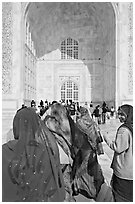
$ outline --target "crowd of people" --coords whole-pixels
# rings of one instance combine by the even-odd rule
[[[117,112],[114,108],[114,106],[108,107],[105,101],[104,100],[102,104],[95,105],[91,100],[91,103],[89,104],[86,102],[82,105],[81,106],[79,102],[75,102],[71,100],[65,100],[67,101],[61,100],[58,102],[65,106],[68,112],[72,118],[76,121],[77,116],[80,110],[80,107],[84,106],[88,110],[90,115],[95,122],[99,125],[100,124],[105,124],[107,119],[113,118],[117,117]],[[47,102],[49,101],[47,100],[46,99],[44,103],[42,99],[37,107],[35,100],[32,100],[31,103],[31,107],[35,108],[36,112],[41,116],[44,114],[51,104],[58,101]]]
[[[9,141],[2,146],[2,201],[11,202],[21,201],[24,202],[40,202],[38,201],[47,202],[60,202],[65,201],[65,192],[64,181],[61,168],[58,148],[55,140],[51,132],[48,131],[41,118],[47,110],[51,104],[56,103],[56,101],[51,102],[41,100],[38,106],[36,106],[36,102],[32,99],[30,108],[22,105],[21,109],[17,110],[16,114],[13,120],[13,126],[14,140]],[[121,105],[117,112],[119,120],[123,124],[118,128],[115,139],[113,142],[109,138],[109,131],[107,135],[103,135],[104,140],[110,148],[114,151],[114,155],[111,166],[113,170],[113,174],[111,182],[111,186],[115,202],[133,202],[133,107],[129,105]],[[87,109],[90,116],[98,125],[106,123],[106,119],[114,116],[116,111],[113,106],[109,109],[105,101],[100,105],[94,106],[92,102],[89,105],[86,101],[83,107]],[[66,107],[68,113],[76,123],[81,107],[79,103],[72,102],[72,100],[67,101],[59,101],[62,105]]]

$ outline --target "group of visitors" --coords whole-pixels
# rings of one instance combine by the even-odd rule
[[[98,124],[105,124],[107,119],[113,118],[114,116],[115,110],[113,106],[111,106],[111,108],[108,107],[105,101],[104,101],[102,105],[96,105],[95,108],[93,104],[91,100],[90,106],[86,101],[84,104],[85,105],[80,105],[79,102],[72,102],[72,100],[68,100],[70,101],[66,103],[63,103],[63,104],[67,109],[72,118],[76,121],[76,119],[77,115],[80,110],[80,107],[84,107],[88,110],[90,115],[94,121]]]
[[[13,127],[14,139],[2,145],[2,201],[11,202],[52,202],[60,202],[65,201],[65,191],[64,182],[60,165],[60,160],[58,147],[53,134],[49,131],[40,118],[35,109],[36,105],[34,99],[31,103],[31,107],[22,106],[22,108],[17,111],[13,121]],[[118,128],[114,142],[109,140],[109,133],[102,136],[107,144],[114,152],[113,160],[111,166],[113,173],[111,184],[113,194],[115,202],[133,202],[133,107],[129,105],[121,105],[118,110],[118,116],[122,125]],[[89,109],[89,114],[93,117],[97,118],[97,123],[100,124],[101,122],[105,123],[106,114],[107,110],[107,106],[105,102],[103,102],[102,106],[97,106],[94,110],[92,102],[89,107],[86,102],[84,107]],[[69,112],[69,115],[74,116],[77,111],[79,113],[80,106],[71,101],[67,104],[64,104]],[[40,108],[46,108],[50,105],[46,99],[45,106],[41,99]],[[114,110],[112,106],[111,113],[113,117]],[[100,112],[100,108],[102,108],[102,113]],[[41,109],[40,110],[40,114],[42,115]]]
[[[48,108],[51,103],[47,101],[47,98],[44,103],[43,100],[41,100],[39,105],[37,107],[36,104],[35,100],[32,100],[31,103],[31,107],[35,109],[35,111],[39,114],[37,115],[42,116]]]
[[[105,124],[107,119],[114,118],[114,116],[115,110],[113,106],[111,106],[111,108],[108,107],[105,101],[104,101],[102,105],[97,104],[95,108],[94,109],[92,102],[90,105],[91,117],[95,120],[97,124]]]
[[[39,105],[37,106],[36,107],[36,103],[33,99],[31,102],[31,107],[34,108],[39,115],[39,116],[43,116],[43,115],[49,107],[50,105],[56,102],[58,101],[56,101],[48,102],[47,98],[45,102],[42,101],[44,100],[41,100]],[[73,119],[76,114],[77,109],[79,112],[79,102],[76,103],[71,100],[67,100],[66,102],[62,100],[60,100],[59,103],[60,103],[64,106],[65,106],[67,110],[69,115],[70,115]]]
[[[104,101],[102,105],[99,105],[99,104],[94,107],[92,100],[89,106],[87,102],[84,103],[84,105],[80,105],[79,102],[75,102],[71,100],[65,100],[67,101],[61,100],[58,102],[65,106],[69,114],[75,122],[78,112],[80,111],[80,107],[84,106],[88,110],[90,115],[94,121],[98,124],[104,124],[106,123],[106,119],[110,119],[110,117],[114,117],[115,110],[113,106],[111,106],[111,108],[108,107],[105,101]],[[31,107],[33,107],[39,115],[39,116],[43,116],[43,115],[49,107],[53,102],[48,102],[47,98],[44,103],[42,99],[39,104],[37,108],[36,103],[33,99],[31,102]]]

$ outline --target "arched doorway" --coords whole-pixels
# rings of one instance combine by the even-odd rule
[[[65,74],[64,76],[62,70],[60,77],[79,77],[79,90],[83,83],[88,87],[81,94],[88,95],[90,90],[94,97],[100,94],[99,88],[104,85],[105,90],[103,95],[107,97],[107,91],[111,93],[113,92],[113,100],[116,104],[116,108],[123,103],[132,103],[132,81],[132,44],[132,2],[127,3],[93,2],[79,2],[74,3],[68,2],[44,2],[21,2],[15,3],[9,2],[7,3],[3,2],[4,7],[2,8],[3,22],[3,28],[4,38],[2,39],[4,59],[2,63],[3,77],[2,112],[3,122],[2,129],[3,135],[7,130],[7,123],[9,128],[12,123],[12,119],[16,111],[26,100],[30,101],[33,97],[37,97],[38,90],[33,90],[34,78],[37,79],[37,66],[33,74],[30,69],[25,70],[26,56],[25,42],[26,38],[26,22],[28,22],[28,13],[31,20],[34,24],[31,26],[32,39],[35,35],[34,44],[36,43],[36,59],[45,54],[50,53],[60,46],[58,44],[69,37],[78,41],[79,47],[78,60],[81,60],[87,67],[86,73],[83,69],[81,76],[76,75],[67,74],[67,70],[69,63],[68,59],[66,70],[64,67]],[[61,89],[61,82],[58,75],[55,79],[55,74],[59,66],[54,66],[54,71],[51,77],[49,74],[53,71],[51,65],[45,72],[46,76],[44,80],[48,83],[48,92],[45,97],[52,93],[52,97],[56,97],[55,91],[59,88],[59,94]],[[103,35],[98,35],[95,28],[102,28],[103,33],[108,34],[103,38],[96,38]],[[47,23],[43,20],[48,20],[48,16],[44,17],[48,14],[49,18],[54,18],[55,25],[50,22]],[[87,50],[85,49],[90,43],[87,38],[90,37],[92,42],[96,39],[97,44],[91,44]],[[104,71],[108,75],[103,75],[103,83],[99,82],[101,75]],[[25,78],[30,78],[26,88],[27,92],[25,91]],[[73,20],[71,25],[68,24],[68,19],[70,16]],[[103,44],[103,48],[107,48],[106,44],[109,49],[100,50],[100,43]],[[99,18],[99,25],[98,23],[93,27],[95,20]],[[109,78],[111,74],[109,70],[113,71],[113,78]],[[49,7],[51,4],[53,14],[52,16]],[[83,9],[84,3],[87,3],[86,9]],[[59,6],[60,6],[63,16],[60,15]],[[68,12],[72,11],[71,15],[66,16]],[[82,26],[82,24],[89,29],[85,30]],[[113,18],[114,25],[109,21]],[[54,26],[59,24],[59,30]],[[85,33],[85,40],[82,36],[82,33]],[[95,52],[90,52],[93,48],[95,48]],[[50,28],[49,35],[47,33],[48,28]],[[101,55],[97,55],[99,49],[100,51]],[[85,75],[85,80],[80,78]],[[106,83],[107,79],[112,84]],[[67,7],[69,3],[71,3],[70,8]],[[91,17],[88,21],[84,21],[89,17]],[[63,66],[63,65],[61,60],[61,71]],[[71,9],[75,7],[75,12]],[[105,26],[101,26],[102,21]],[[66,31],[63,26],[67,26]],[[52,39],[51,34],[55,34]],[[54,88],[50,89],[50,84]],[[76,61],[77,68],[79,63]],[[73,17],[74,13],[78,14]],[[88,13],[84,11],[88,9]],[[75,31],[76,27],[79,31]],[[75,34],[79,32],[79,36]],[[57,59],[56,65],[58,65],[58,61]],[[73,64],[71,60],[69,64]],[[101,70],[101,74],[97,72]],[[53,8],[53,3],[56,9]],[[113,89],[110,91],[109,87]],[[67,8],[65,10],[65,4]],[[80,12],[79,8],[82,8]],[[112,15],[110,19],[110,13]],[[39,23],[45,23],[44,25]],[[74,70],[71,71],[74,74]],[[32,77],[30,73],[34,75]],[[59,35],[60,39],[57,38]],[[51,38],[46,38],[47,36]],[[89,58],[86,56],[88,54]],[[32,94],[33,91],[34,96]]]
[[[117,80],[117,69],[116,69],[118,61],[116,56],[117,48],[116,42],[117,44],[117,31],[115,25],[117,25],[116,20],[116,9],[114,9],[115,5],[112,3],[102,3],[94,2],[96,3],[88,2],[87,5],[84,3],[78,3],[76,2],[69,6],[76,8],[75,9],[75,15],[74,22],[80,20],[80,24],[82,20],[89,18],[85,23],[86,24],[91,20],[91,28],[92,29],[88,28],[89,35],[92,36],[93,29],[92,24],[94,24],[95,28],[99,28],[95,34],[99,38],[96,38],[96,44],[91,45],[88,50],[82,49],[82,54],[78,58],[82,60],[84,64],[88,67],[88,80],[93,80],[89,83],[93,86],[87,88],[86,92],[91,89],[92,101],[98,102],[104,100],[109,102],[115,104],[117,99],[116,90],[118,85]],[[29,3],[26,8],[27,18],[26,22],[29,19],[30,20],[31,32],[34,32],[34,28],[36,31],[36,24],[32,26],[31,22],[34,22],[32,18],[35,15],[37,19],[38,14],[38,10],[43,11],[43,7],[46,8],[44,13],[47,13],[47,7],[49,11],[49,6],[51,7],[58,19],[59,15],[58,14],[60,10],[65,12],[62,17],[60,21],[60,26],[62,27],[61,21],[62,21],[69,11],[67,8],[70,3],[55,3],[55,10],[53,7],[54,2],[50,4],[46,2],[42,3]],[[44,38],[42,42],[43,45],[41,47],[41,42],[38,44],[36,48],[38,57],[50,52],[51,52],[60,46],[57,45],[66,37],[71,36],[69,35],[63,34],[63,36],[54,28],[56,31],[56,35],[61,37],[57,38],[53,36],[52,40],[48,38],[47,44],[46,46]],[[81,45],[83,41],[83,38],[75,35],[72,31],[71,37],[78,40]],[[44,31],[45,36],[47,35],[48,24],[44,24],[44,28],[37,23]],[[101,73],[104,73],[102,82],[97,82],[100,78]],[[100,94],[100,97],[97,97],[101,91],[101,87],[103,84],[104,88],[103,86],[104,93]],[[109,13],[110,20],[106,21],[107,18],[105,18]],[[113,88],[109,90],[108,87],[112,87]],[[93,37],[91,41],[94,41],[94,37]],[[51,30],[48,32],[52,34]],[[98,36],[102,36],[104,38],[101,38]],[[105,12],[104,17],[102,14]],[[109,32],[110,29],[113,32]],[[33,36],[37,36],[34,33]],[[94,53],[92,47],[94,47]],[[70,26],[68,29],[71,30]],[[111,18],[113,19],[111,23]],[[86,45],[86,40],[84,44]],[[84,26],[88,27],[88,25]],[[54,39],[56,39],[54,43]],[[102,67],[102,71],[100,70]]]

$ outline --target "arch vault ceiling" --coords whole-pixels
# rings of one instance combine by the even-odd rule
[[[32,34],[32,38],[36,49],[37,57],[40,57],[60,47],[61,41],[68,37],[71,37],[77,40],[81,44],[88,47],[90,52],[91,56],[103,57],[105,53],[111,46],[114,41],[115,23],[115,18],[113,8],[111,3],[103,2],[34,2],[30,3],[26,17],[26,21],[29,22],[30,30]]]

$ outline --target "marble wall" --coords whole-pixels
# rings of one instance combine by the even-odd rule
[[[96,103],[101,103],[105,100],[114,105],[115,97],[115,78],[114,80],[115,71],[114,66],[109,66],[105,69],[104,63],[100,60],[85,60],[85,62],[81,60],[61,60],[61,54],[60,50],[57,50],[41,58],[37,63],[37,101],[48,99],[49,101],[58,100],[58,102],[61,98],[60,91],[63,83],[68,80],[67,77],[74,81],[78,85],[79,89],[79,102],[83,104],[86,100],[89,104],[92,101]]]
[[[21,104],[22,104],[23,86],[22,57],[21,52],[22,54],[22,47],[21,26],[21,4],[19,3],[3,2],[2,5],[2,93],[2,139],[5,143],[6,139],[5,135],[12,126],[13,118],[15,114],[17,109],[20,108]]]
[[[119,74],[118,78],[119,82],[119,90],[118,94],[120,95],[119,104],[128,103],[133,103],[133,3],[129,2],[130,3],[124,2],[126,3],[120,3],[119,6],[119,44],[118,42],[119,50],[118,54],[119,60],[119,66],[116,68],[119,69]]]

